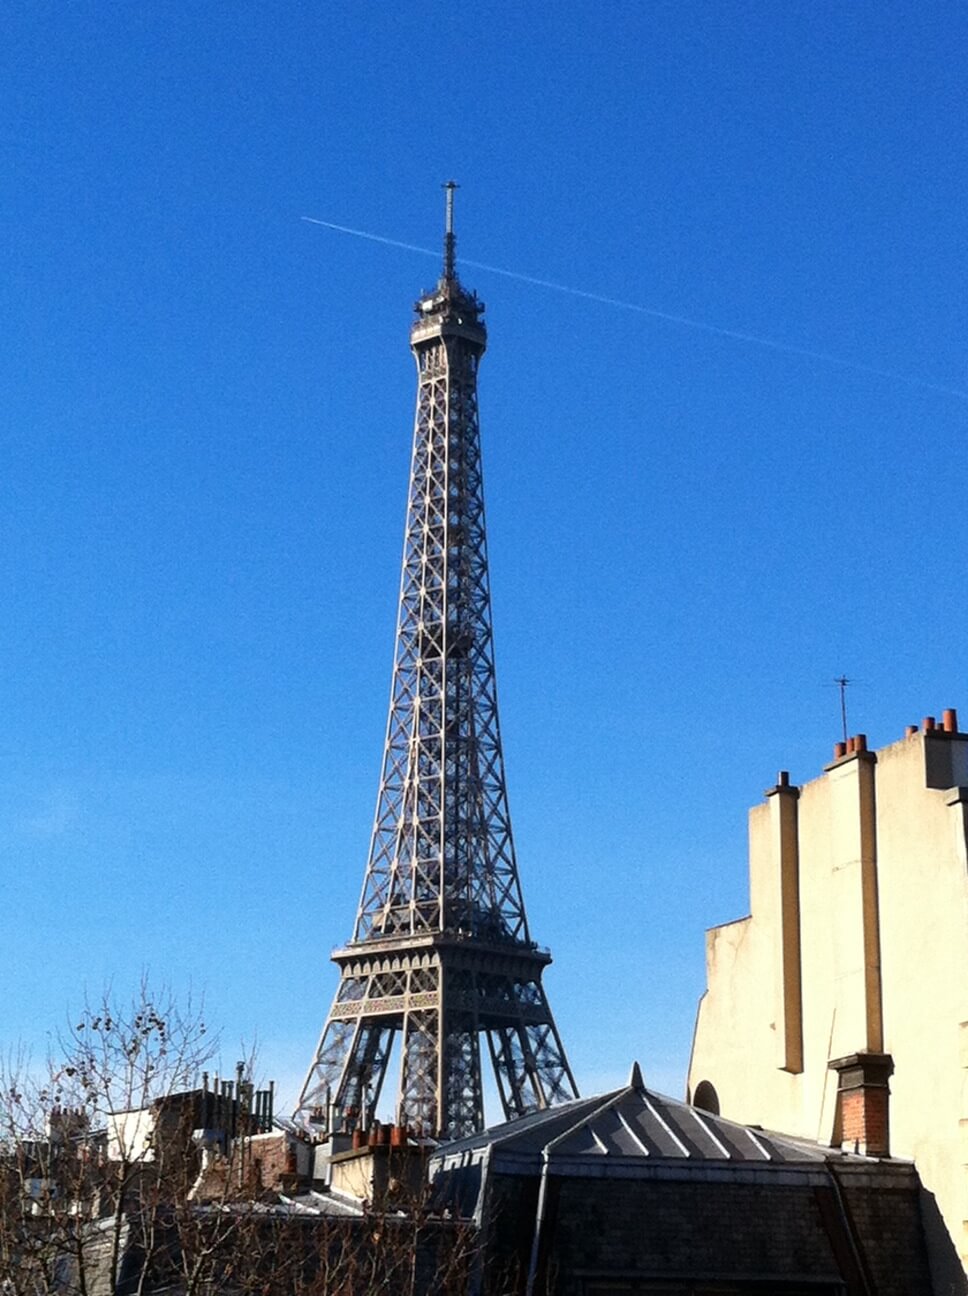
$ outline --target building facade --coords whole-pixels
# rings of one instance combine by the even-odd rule
[[[750,915],[707,932],[707,988],[699,1006],[688,1081],[692,1102],[711,1111],[876,1156],[912,1158],[965,1267],[968,1256],[968,735],[958,731],[956,712],[947,710],[940,726],[931,718],[882,751],[868,751],[864,735],[839,744],[821,776],[797,788],[784,773],[750,814]],[[957,1271],[940,1290],[962,1290],[963,1276]]]

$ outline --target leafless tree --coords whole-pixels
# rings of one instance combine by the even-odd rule
[[[45,1296],[50,1293],[96,1296],[118,1290],[133,1230],[141,1229],[146,1272],[153,1266],[159,1204],[191,1174],[192,1162],[183,1157],[177,1168],[155,1136],[155,1121],[176,1094],[190,1090],[213,1049],[200,1009],[190,1002],[181,1006],[169,991],[154,992],[145,980],[128,1002],[108,993],[72,1019],[44,1067],[36,1068],[21,1052],[0,1066],[0,1268],[10,1296]]]
[[[426,1194],[354,1218],[314,1215],[296,1209],[258,1183],[249,1157],[244,1126],[217,1148],[198,1146],[198,1079],[214,1050],[199,1007],[179,1004],[169,992],[155,993],[145,981],[126,1003],[109,993],[71,1020],[48,1064],[37,1070],[22,1053],[0,1065],[0,1296],[273,1296],[460,1296],[469,1291],[478,1249],[472,1227],[439,1216]]]

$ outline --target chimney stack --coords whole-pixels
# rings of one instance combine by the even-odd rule
[[[890,1155],[889,1125],[889,1079],[895,1069],[890,1053],[861,1052],[830,1061],[827,1066],[838,1073],[837,1109],[834,1139],[845,1149],[873,1157],[886,1157]]]

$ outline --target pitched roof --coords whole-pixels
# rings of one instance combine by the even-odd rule
[[[504,1160],[580,1160],[588,1164],[610,1160],[676,1163],[726,1163],[746,1165],[824,1163],[832,1160],[870,1163],[869,1159],[753,1126],[741,1125],[645,1088],[640,1075],[633,1071],[632,1084],[605,1094],[577,1100],[531,1114],[441,1147],[433,1159],[439,1164],[474,1159],[470,1154],[488,1148]]]

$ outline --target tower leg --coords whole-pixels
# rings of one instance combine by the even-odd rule
[[[329,1109],[334,1095],[339,1087],[358,1026],[357,1020],[332,1019],[328,1020],[300,1095],[297,1112],[311,1124],[318,1127],[329,1127],[330,1121]]]
[[[407,1012],[404,1025],[401,1067],[400,1098],[397,1115],[398,1124],[410,1127],[422,1135],[435,1135],[437,1131],[439,1103],[438,1078],[439,1034],[439,1014],[437,1008]]]
[[[372,979],[348,977],[342,981],[299,1100],[298,1111],[304,1114],[313,1125],[330,1128],[330,1107],[335,1113],[333,1128],[352,1129],[360,1121],[366,1122],[377,1102],[385,1074],[394,1032],[391,1023],[359,1015],[340,1017],[349,1005],[365,1000],[369,982],[372,991]]]
[[[460,970],[451,975],[446,984],[444,1020],[444,1035],[441,1052],[441,1075],[440,1084],[443,1100],[441,1136],[449,1140],[463,1137],[483,1128],[484,1116],[479,1035],[480,1025],[477,1012],[478,994],[477,978],[472,970]]]
[[[353,1123],[359,1123],[366,1127],[372,1122],[385,1074],[394,1032],[387,1024],[372,1020],[361,1022],[338,1089],[335,1096],[338,1108],[345,1112],[354,1114]]]
[[[488,1039],[500,1096],[506,1118],[511,1119],[531,1111],[574,1098],[577,1092],[548,1004],[540,984],[532,981],[519,982],[508,979],[505,983],[504,992],[508,1000],[518,1008],[518,1020],[489,1030]]]

